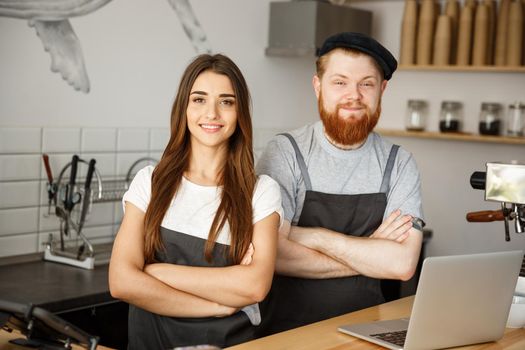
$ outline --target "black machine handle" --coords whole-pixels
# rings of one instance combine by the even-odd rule
[[[485,190],[486,184],[486,172],[482,172],[476,171],[471,175],[470,179],[470,183],[473,189]]]

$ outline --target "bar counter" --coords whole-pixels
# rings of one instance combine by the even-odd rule
[[[228,348],[228,350],[338,350],[384,349],[377,345],[342,333],[337,331],[338,326],[346,324],[371,322],[379,320],[395,319],[410,316],[414,295],[405,298],[329,319],[245,343]],[[516,329],[506,328],[504,337],[497,342],[493,342],[454,348],[455,349],[467,349],[500,350],[504,349],[515,350],[525,350],[525,328]]]
[[[228,350],[343,350],[350,349],[354,350],[383,349],[379,346],[336,331],[337,327],[344,324],[369,322],[373,321],[399,318],[409,316],[414,298],[412,296],[337,317],[259,339],[228,348]],[[507,328],[503,338],[498,341],[454,348],[454,349],[471,350],[479,349],[488,350],[525,350],[525,328],[515,329]],[[18,336],[0,329],[0,350],[18,350],[27,349],[6,342]],[[98,349],[108,349],[105,347],[98,347]]]

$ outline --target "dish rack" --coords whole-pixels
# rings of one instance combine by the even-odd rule
[[[144,163],[154,164],[159,163],[157,159],[150,157],[144,157],[135,161],[130,167],[124,179],[108,179],[102,180],[101,188],[93,188],[93,203],[118,201],[121,200],[124,194],[129,188],[129,186],[135,174],[138,165]]]
[[[108,202],[117,201],[121,200],[125,192],[128,190],[130,182],[126,179],[116,179],[112,180],[103,180],[101,189],[93,188],[93,203]]]
[[[145,163],[156,164],[159,160],[149,157],[138,158],[130,167],[124,179],[109,179],[103,180],[95,166],[96,161],[92,159],[89,163],[93,168],[91,174],[95,176],[95,186],[91,188],[91,177],[87,176],[85,182],[75,182],[77,163],[89,164],[75,155],[72,161],[63,168],[57,182],[53,181],[50,173],[47,155],[43,155],[49,179],[48,187],[49,199],[48,215],[51,213],[52,203],[55,208],[54,214],[60,219],[60,241],[55,241],[51,233],[48,242],[44,243],[44,260],[66,264],[87,269],[94,269],[95,263],[95,253],[92,245],[82,231],[83,226],[86,215],[90,213],[94,203],[120,201],[127,190],[135,174],[139,164]],[[78,238],[82,240],[82,245],[74,247],[73,251],[65,247],[65,237],[72,238],[72,232],[76,232]],[[70,202],[68,208],[66,201],[66,197],[71,199],[78,198],[78,201]],[[68,170],[70,178],[69,183],[65,176]],[[73,208],[78,204],[78,208]]]

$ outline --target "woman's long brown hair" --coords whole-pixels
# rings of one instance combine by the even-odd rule
[[[204,54],[199,56],[188,66],[183,74],[171,113],[171,137],[160,161],[153,172],[152,177],[151,199],[145,215],[145,263],[156,262],[155,254],[163,248],[160,230],[161,223],[181,183],[184,171],[188,169],[191,149],[186,113],[192,86],[199,75],[205,71],[210,71],[227,76],[230,80],[234,89],[237,118],[237,126],[229,141],[228,153],[218,183],[222,188],[222,198],[208,235],[204,253],[206,260],[210,263],[215,241],[227,221],[230,228],[230,242],[229,257],[232,263],[239,263],[247,250],[252,239],[253,230],[252,217],[252,197],[256,181],[252,145],[252,129],[250,107],[250,97],[246,82],[238,67],[226,56],[220,54],[212,55]]]

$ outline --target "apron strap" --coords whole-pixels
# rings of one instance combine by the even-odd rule
[[[304,180],[305,184],[306,190],[311,191],[312,189],[311,183],[307,168],[304,159],[300,150],[294,138],[288,133],[281,133],[280,135],[287,137],[291,144],[294,149],[300,170]],[[383,177],[381,185],[379,192],[387,194],[390,188],[390,182],[391,174],[398,151],[400,145],[392,145],[389,156]]]
[[[310,179],[306,165],[304,159],[300,150],[294,138],[288,133],[282,133],[277,135],[279,135],[284,136],[288,138],[294,149],[300,170],[304,181],[305,185],[307,191],[311,191],[312,187]]]
[[[390,182],[391,174],[394,164],[395,158],[396,158],[399,147],[400,146],[394,144],[391,148],[391,150],[387,162],[383,178],[379,192],[382,193],[388,194],[390,187]]]

